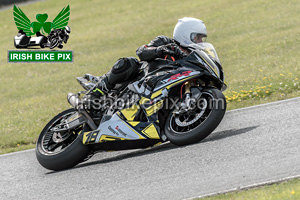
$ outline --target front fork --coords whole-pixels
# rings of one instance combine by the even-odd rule
[[[184,101],[180,104],[180,108],[175,111],[174,113],[177,114],[181,114],[186,112],[192,109],[194,102],[195,104],[195,99],[190,98],[192,97],[191,85],[192,87],[191,80],[190,80],[184,83],[185,91],[185,97]],[[201,97],[201,94],[200,95]]]
[[[187,109],[191,108],[192,104],[191,106],[191,83],[192,82],[188,81],[184,84],[185,86],[185,96],[186,94],[185,102],[183,102],[187,108]]]

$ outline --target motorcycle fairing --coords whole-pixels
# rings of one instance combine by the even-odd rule
[[[172,70],[170,73],[162,75],[161,81],[158,82],[152,92],[145,82],[145,80],[139,81],[134,82],[128,86],[128,89],[142,96],[143,101],[146,99],[153,99],[161,95],[162,95],[162,91],[165,89],[169,89],[174,86],[178,84],[180,84],[188,80],[196,77],[200,75],[202,73],[198,71],[192,71],[189,69],[179,69],[177,70]]]
[[[139,105],[137,104],[133,104],[131,107],[123,109],[122,110],[117,112],[117,115],[121,117],[123,119],[127,121],[136,121],[134,120],[137,115],[140,111],[141,109]]]
[[[137,104],[133,104],[130,108],[127,108],[117,112],[117,115],[122,119],[130,126],[141,135],[145,138],[139,138],[142,139],[146,138],[149,139],[160,139],[158,126],[154,123],[158,122],[158,120],[156,116],[154,116],[159,109],[163,106],[163,100],[161,100],[157,102],[151,101],[145,101],[147,102],[141,105],[141,106]],[[140,121],[136,120],[135,119],[140,112],[142,112],[147,115],[148,120],[145,122]],[[142,99],[140,99],[139,102],[142,102]]]
[[[202,61],[203,59],[205,63],[204,66],[206,67],[210,73],[219,78],[220,78],[220,73],[219,69],[214,62],[210,59],[208,55],[202,51],[199,51],[197,56],[197,54],[195,54],[195,55],[198,60],[202,59]],[[201,58],[198,57],[200,56]]]
[[[166,71],[168,73],[160,73],[163,71],[159,71],[155,74],[159,77],[149,85],[147,83],[153,74],[139,81],[136,81],[128,85],[128,89],[139,95],[138,101],[134,103],[131,107],[120,110],[113,114],[110,119],[100,124],[96,131],[88,132],[83,134],[83,144],[97,143],[101,143],[109,141],[124,140],[137,140],[154,139],[158,140],[161,139],[160,130],[158,120],[158,112],[162,107],[169,90],[173,87],[184,83],[189,80],[201,77],[211,77],[207,81],[212,80],[223,85],[223,83],[220,77],[220,73],[222,73],[217,66],[204,51],[196,50],[189,55],[190,58],[185,61],[180,62],[181,67],[177,69],[173,69]],[[146,117],[146,122],[139,120],[140,112],[144,113]]]
[[[188,69],[183,69],[185,70],[176,70],[172,73],[167,76],[166,77],[166,78],[161,81],[154,90],[151,95],[151,99],[153,99],[161,95],[162,95],[162,91],[165,89],[169,90],[172,87],[179,84],[183,83],[188,80],[198,77],[201,73],[202,72],[197,71],[192,71]]]
[[[145,105],[148,107],[146,108],[145,109],[147,116],[150,116],[154,114],[159,110],[162,108],[164,100],[161,100],[155,103],[150,105],[151,106]]]
[[[101,129],[99,130],[97,130],[84,133],[82,138],[83,144],[95,144],[98,137],[100,136],[100,140],[103,142],[109,141],[124,140],[126,139],[114,136],[107,135],[101,134]]]
[[[160,82],[156,84],[156,86],[152,92],[148,91],[146,83],[137,81],[130,85],[128,88],[141,96],[139,103],[143,109],[147,117],[148,121],[154,123],[158,121],[158,117],[157,113],[163,106],[165,98],[168,94],[168,90],[172,87],[176,85],[181,84],[188,80],[198,77],[202,73],[198,71],[193,71],[189,69],[183,68],[182,69],[172,70],[167,74],[163,74]],[[131,117],[127,119],[133,118],[133,114]]]
[[[160,139],[158,130],[158,126],[153,123],[149,122],[131,121],[135,118],[131,117],[137,112],[139,111],[135,110],[129,110],[134,108],[130,107],[132,108],[124,109],[115,113],[111,118],[111,119],[100,124],[97,130],[83,133],[83,137],[82,138],[83,144],[92,144],[120,140],[130,140],[151,139]],[[139,108],[137,105],[136,108]]]

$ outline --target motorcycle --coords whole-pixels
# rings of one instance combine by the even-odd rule
[[[43,167],[52,170],[61,170],[73,167],[87,160],[96,153],[103,151],[134,149],[151,147],[169,141],[176,145],[187,145],[201,141],[205,138],[219,125],[226,111],[226,100],[222,92],[226,89],[224,73],[216,52],[212,44],[208,43],[192,44],[188,48],[191,53],[182,59],[174,61],[159,59],[149,63],[144,62],[139,73],[134,80],[117,85],[106,95],[101,97],[98,102],[99,107],[89,110],[82,100],[94,89],[96,81],[92,81],[82,77],[77,78],[78,82],[82,85],[85,90],[75,94],[68,93],[68,101],[72,107],[55,116],[44,128],[41,132],[36,144],[36,155],[39,162]]]

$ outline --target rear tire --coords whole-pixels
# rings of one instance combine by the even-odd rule
[[[165,133],[167,137],[173,144],[178,145],[186,145],[198,142],[202,140],[210,134],[219,124],[223,118],[226,110],[226,100],[224,96],[221,91],[215,88],[202,89],[202,94],[200,99],[206,99],[206,105],[204,110],[198,109],[200,112],[195,114],[203,115],[199,119],[194,122],[190,120],[191,124],[184,127],[184,123],[189,123],[187,122],[180,122],[179,117],[172,113],[174,110],[171,111],[168,116],[165,125]],[[184,115],[190,115],[190,112],[189,112]],[[179,125],[177,124],[182,123]]]
[[[54,141],[54,137],[55,132],[51,132],[50,129],[54,127],[61,122],[63,118],[71,115],[77,111],[72,108],[67,110],[66,110],[54,117],[45,127],[42,131],[38,139],[36,147],[36,156],[40,164],[47,169],[52,170],[60,170],[67,169],[73,167],[84,160],[90,154],[90,150],[87,146],[83,144],[81,138],[80,140],[79,134],[83,128],[84,124],[64,134],[66,135],[66,139],[61,142]]]

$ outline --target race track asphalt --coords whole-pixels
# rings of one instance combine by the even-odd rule
[[[123,199],[187,199],[249,186],[266,182],[270,182],[300,175],[300,98],[286,100],[227,112],[219,127],[208,137],[200,143],[182,147],[178,147],[169,143],[149,149],[99,153],[87,162],[83,163],[72,169],[58,172],[49,171],[40,166],[36,159],[34,149],[0,156],[0,162],[1,176],[0,199]]]

